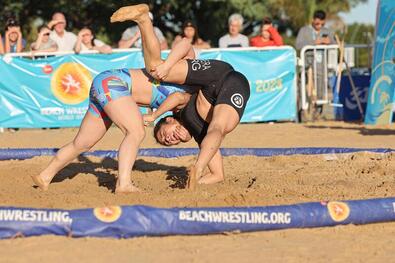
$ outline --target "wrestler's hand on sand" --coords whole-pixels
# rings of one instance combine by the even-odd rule
[[[115,22],[119,22],[128,21],[129,20],[138,22],[144,15],[145,13],[148,17],[149,8],[148,5],[144,4],[138,4],[140,5],[135,5],[122,7],[115,11],[111,17],[110,20],[113,24]]]
[[[160,80],[165,80],[169,73],[170,69],[166,62],[163,63],[155,67],[151,72],[152,76]]]

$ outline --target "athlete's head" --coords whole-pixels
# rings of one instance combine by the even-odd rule
[[[176,145],[182,142],[186,142],[190,140],[191,136],[187,129],[174,117],[168,116],[169,117],[164,117],[157,122],[154,128],[154,136],[157,142],[163,145],[167,146]]]

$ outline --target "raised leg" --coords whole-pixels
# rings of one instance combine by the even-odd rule
[[[155,34],[152,22],[148,15],[149,7],[143,3],[139,5],[135,5],[123,7],[117,10],[111,17],[111,22],[120,22],[130,20],[136,22],[140,30],[141,34],[144,58],[146,70],[155,78],[159,77],[152,73],[159,65],[163,64],[163,60],[161,58],[160,42]],[[177,45],[177,50],[173,50],[168,58],[172,57],[168,71],[165,81],[180,84],[184,84],[188,71],[188,66],[185,60],[181,60],[188,52],[191,46],[189,42],[189,46]]]
[[[161,54],[160,43],[158,39],[155,34],[152,22],[148,15],[149,9],[148,5],[144,4],[140,4],[138,5],[126,6],[119,9],[111,16],[111,22],[120,22],[129,20],[137,23],[140,30],[141,34],[144,56],[145,66],[148,72],[152,70],[157,66],[163,62],[161,59]]]

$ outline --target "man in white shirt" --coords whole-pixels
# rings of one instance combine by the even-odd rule
[[[138,26],[133,26],[128,28],[123,32],[123,33],[118,45],[119,48],[132,48],[130,47],[142,48],[141,38],[140,33]],[[168,45],[166,40],[163,34],[159,28],[155,27],[154,28],[154,32],[158,39],[160,44],[161,50],[163,50],[168,49]],[[149,12],[149,17],[150,15],[151,20],[153,20],[153,16],[151,12]]]
[[[66,19],[63,13],[57,12],[55,13],[54,13],[52,17],[52,21],[49,22],[48,27],[52,29],[53,29],[50,35],[50,38],[54,41],[55,41],[58,47],[58,51],[73,51],[74,46],[77,40],[77,36],[73,33],[65,30],[67,24]]]
[[[222,48],[243,47],[249,47],[249,41],[248,37],[240,33],[242,29],[243,21],[243,17],[239,14],[233,14],[229,17],[228,21],[229,29],[229,33],[223,36],[219,39],[219,47]]]

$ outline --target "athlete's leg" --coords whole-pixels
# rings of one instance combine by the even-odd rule
[[[161,56],[160,44],[158,39],[155,34],[153,25],[151,20],[148,14],[149,10],[148,5],[144,4],[140,4],[138,5],[126,6],[119,9],[111,16],[111,22],[120,22],[130,20],[136,22],[140,30],[142,41],[144,56],[145,66],[148,72],[149,72],[157,66],[162,63]]]
[[[224,138],[226,134],[230,133],[239,123],[239,116],[235,109],[229,105],[225,104],[219,104],[214,107],[212,119],[208,127],[207,133],[200,145],[200,150],[196,161],[193,168],[189,175],[189,189],[195,189],[198,178],[202,177],[203,171],[208,164],[212,159],[217,152],[220,147],[221,143]]]
[[[73,141],[67,144],[60,149],[56,154],[49,164],[40,174],[36,176],[32,176],[34,183],[43,190],[47,190],[49,185],[53,178],[56,174],[73,160],[80,154],[89,150],[102,138],[108,129],[111,125],[111,121],[106,121],[102,118],[94,115],[88,111],[85,116],[82,122],[79,130],[76,136]]]
[[[111,18],[111,22],[120,22],[130,20],[136,22],[140,30],[142,40],[144,60],[147,71],[151,74],[156,67],[163,63],[161,56],[160,44],[158,39],[154,32],[154,28],[148,14],[149,9],[147,5],[143,4],[135,5],[123,7],[114,12]],[[171,68],[166,78],[166,81],[179,84],[184,84],[188,70],[188,66],[185,60],[179,60],[188,53],[189,49],[184,51],[176,51],[175,55],[173,50],[172,52],[174,58],[174,63],[171,63]],[[157,75],[151,75],[156,79]],[[181,54],[185,53],[185,55]]]
[[[126,193],[140,190],[132,184],[131,177],[131,171],[135,161],[140,143],[144,140],[145,133],[142,116],[138,107],[131,96],[126,96],[110,102],[104,107],[104,110],[114,123],[121,129],[125,136],[119,148],[118,159],[118,176],[115,193]]]
[[[217,152],[225,135],[231,132],[238,124],[243,114],[250,95],[250,89],[248,81],[240,72],[232,71],[227,74],[222,84],[222,86],[216,100],[216,105],[214,106],[212,118],[208,127],[207,133],[200,145],[200,151],[196,162],[189,178],[193,182],[202,176],[202,173],[205,168],[213,158]],[[194,184],[191,184],[191,188],[193,188]]]
[[[216,183],[221,182],[224,180],[224,172],[222,156],[219,149],[218,149],[216,154],[213,157],[208,164],[209,172],[207,173],[203,176],[199,178],[197,178],[198,182],[198,184],[212,184]]]

